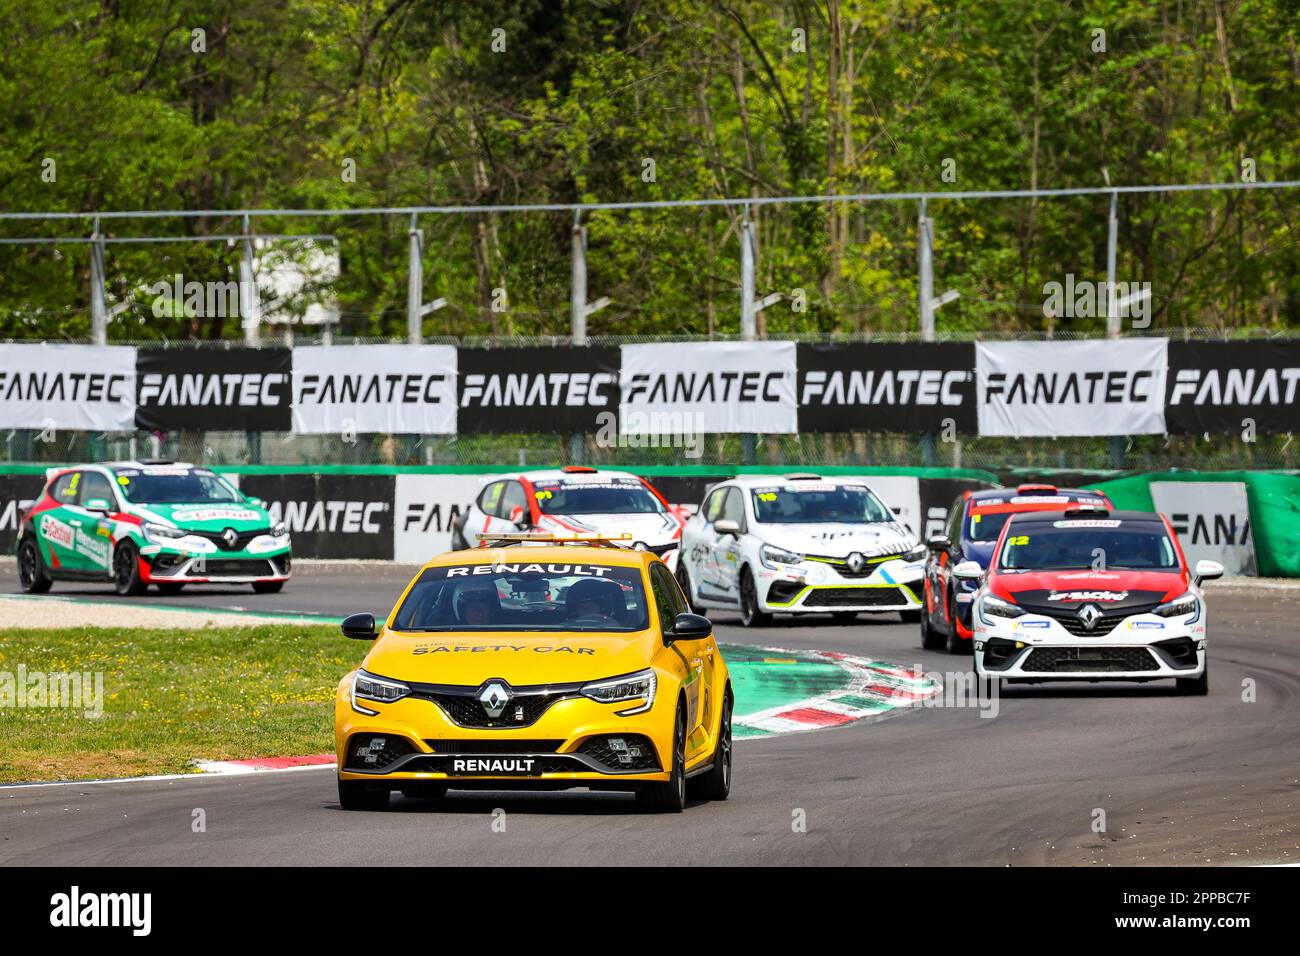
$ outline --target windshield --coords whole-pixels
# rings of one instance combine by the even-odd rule
[[[244,499],[229,483],[210,471],[195,469],[119,469],[115,474],[118,485],[127,500],[137,503],[168,504],[214,503],[243,503]]]
[[[518,562],[431,568],[424,571],[394,615],[393,631],[523,631],[624,632],[643,630],[649,625],[640,568],[558,563],[530,563],[522,555]]]
[[[1180,567],[1175,547],[1164,529],[1148,523],[1126,526],[1114,519],[1059,520],[1051,525],[1035,525],[1022,532],[1013,524],[1009,532],[998,563],[999,569],[1034,570],[1137,570],[1178,572]]]
[[[1011,516],[1011,512],[983,514],[975,513],[970,515],[968,530],[969,539],[976,542],[995,542],[1007,521]]]
[[[539,482],[535,484],[535,495],[539,509],[543,514],[566,515],[601,514],[646,514],[659,513],[666,510],[662,502],[635,479],[617,479],[594,482],[577,482],[567,481]]]
[[[824,483],[755,488],[751,493],[756,521],[764,523],[880,523],[894,521],[894,515],[870,490],[862,486],[840,486]]]

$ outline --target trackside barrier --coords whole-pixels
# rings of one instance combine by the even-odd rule
[[[1037,480],[1103,490],[1119,508],[1162,511],[1169,516],[1191,561],[1206,557],[1223,562],[1229,573],[1300,578],[1300,472],[1268,471],[1117,473],[1025,473],[1015,469],[998,474],[977,469],[821,467],[816,470],[825,475],[860,475],[868,480],[908,528],[923,538],[943,530],[952,504],[964,490]],[[217,468],[248,493],[266,499],[274,516],[290,525],[296,557],[421,562],[449,547],[452,523],[467,509],[488,476],[518,471],[518,467],[451,466],[248,465]],[[627,469],[648,478],[671,503],[693,512],[710,485],[738,473],[782,475],[791,467],[644,466]],[[45,465],[10,465],[0,468],[0,553],[13,553],[22,513],[43,485]]]

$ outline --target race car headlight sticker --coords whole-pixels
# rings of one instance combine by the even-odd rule
[[[793,564],[801,564],[804,556],[793,552],[764,543],[760,548],[759,553],[760,559],[764,566],[777,571],[780,565]]]
[[[383,703],[390,703],[401,699],[410,693],[409,687],[403,683],[378,677],[363,670],[358,670],[353,677],[351,692],[351,704],[353,709],[360,713],[373,716],[378,712],[358,705],[358,700],[368,700]]]
[[[1005,618],[1019,618],[1025,613],[1024,609],[1012,603],[991,595],[985,595],[980,603],[980,611],[981,617],[986,624],[994,624],[990,617]]]
[[[626,701],[641,701],[640,706],[616,712],[621,716],[629,716],[645,712],[653,705],[657,686],[657,680],[654,670],[648,669],[622,676],[588,683],[581,688],[581,693],[589,699],[602,703],[614,703]]]
[[[142,527],[145,538],[154,543],[186,537],[187,533],[180,529],[155,523],[144,523]]]
[[[1187,615],[1194,615],[1186,623],[1191,624],[1199,620],[1200,614],[1200,603],[1195,594],[1188,592],[1173,600],[1166,602],[1155,609],[1154,613],[1164,618],[1181,617]]]

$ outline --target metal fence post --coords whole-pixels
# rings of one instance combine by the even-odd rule
[[[90,302],[92,341],[97,345],[106,344],[107,315],[105,301],[105,270],[103,237],[100,230],[100,221],[97,216],[94,220],[91,247],[91,275]]]
[[[250,229],[250,216],[244,215],[243,222],[242,254],[240,265],[240,286],[241,318],[244,331],[245,346],[258,346],[260,339],[260,304],[258,300],[254,263],[254,244]]]
[[[412,212],[408,237],[408,307],[407,311],[408,343],[414,345],[420,344],[422,340],[422,293],[423,283],[422,260],[422,231],[418,226],[418,214]]]
[[[926,201],[923,197],[920,202],[920,211],[918,221],[918,276],[919,326],[920,336],[923,341],[935,341],[935,327],[933,289],[932,236],[930,222],[926,214]]]
[[[755,257],[752,232],[748,205],[744,210],[741,232],[741,336],[743,340],[749,341],[757,339],[756,318],[754,305],[755,271]]]
[[[586,228],[582,225],[580,213],[575,213],[571,236],[571,339],[573,345],[587,345],[587,282],[586,255],[587,237]]]
[[[1116,269],[1118,224],[1117,217],[1117,192],[1111,192],[1109,209],[1107,256],[1107,335],[1110,339],[1119,337],[1121,330],[1116,298]]]

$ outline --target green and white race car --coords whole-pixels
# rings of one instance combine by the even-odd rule
[[[176,594],[187,584],[251,584],[256,593],[277,593],[290,575],[290,537],[284,524],[273,522],[264,502],[244,495],[225,479],[210,470],[185,463],[149,460],[52,468],[40,496],[25,515],[18,541],[18,570],[23,592],[46,593],[54,580],[111,581],[119,595],[139,595],[154,583],[163,594]]]

